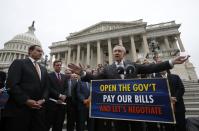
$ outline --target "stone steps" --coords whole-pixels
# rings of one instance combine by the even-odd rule
[[[194,81],[183,81],[183,83],[185,87],[185,91],[184,96],[183,96],[186,109],[186,117],[194,117],[199,116],[199,83]]]
[[[199,101],[199,95],[197,96],[193,95],[191,96],[184,96],[184,99],[185,103],[188,102],[195,102]],[[193,97],[194,97],[194,98],[193,99]]]
[[[195,116],[199,116],[199,108],[186,108],[186,117],[187,115],[190,116],[191,115],[195,117]]]
[[[194,87],[190,88],[186,88],[185,86],[185,92],[194,91],[199,92],[199,88],[192,88]]]
[[[197,101],[192,102],[194,101],[191,102],[186,102],[185,100],[185,104],[186,108],[198,108],[199,110],[199,102]]]

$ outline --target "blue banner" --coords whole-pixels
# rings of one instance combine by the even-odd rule
[[[121,120],[143,121],[154,122],[171,123],[175,123],[175,119],[170,97],[170,92],[168,87],[168,83],[166,79],[161,78],[159,79],[146,79],[124,80],[93,80],[92,83],[91,97],[90,116],[92,118],[114,119]]]

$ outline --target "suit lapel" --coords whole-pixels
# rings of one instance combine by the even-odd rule
[[[170,89],[171,95],[173,95],[175,91],[175,88],[173,86],[173,80],[174,82],[172,75],[169,75],[168,73],[167,77]]]
[[[109,67],[112,68],[109,70],[113,71],[110,73],[114,74],[115,78],[120,79],[121,79],[121,77],[119,73],[118,75],[116,64],[115,63],[111,63],[113,64]]]
[[[38,79],[40,82],[40,79],[35,67],[32,62],[29,58],[26,59],[27,61],[28,66],[32,69],[31,70]],[[41,71],[41,68],[40,69]]]

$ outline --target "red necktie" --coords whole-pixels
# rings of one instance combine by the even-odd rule
[[[61,74],[59,73],[58,72],[57,77],[58,78],[60,85],[62,83]]]

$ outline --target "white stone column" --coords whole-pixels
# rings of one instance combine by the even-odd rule
[[[67,67],[67,59],[68,51],[66,51],[65,54],[64,62]]]
[[[145,55],[145,57],[148,52],[149,54],[149,47],[148,46],[146,34],[144,32],[143,37],[143,47]]]
[[[67,61],[67,66],[70,62],[71,64],[70,60],[71,52],[71,48],[69,46],[68,50]]]
[[[3,61],[5,56],[5,53],[2,53],[2,56],[1,61]]]
[[[11,59],[12,55],[11,51],[10,54],[8,61],[13,61]]]
[[[83,48],[81,51],[81,63],[84,64],[85,64],[85,58],[84,60],[85,54],[84,56],[85,52]]]
[[[122,37],[119,37],[119,45],[122,45],[123,47]]]
[[[87,43],[87,51],[86,64],[89,65],[90,65],[90,43]]]
[[[6,61],[7,53],[5,53],[4,56],[3,61],[5,62]]]
[[[60,53],[57,53],[57,60],[60,60]]]
[[[73,50],[73,54],[72,59],[74,64],[76,62],[76,60],[75,62],[76,54],[75,50]]]
[[[135,48],[134,36],[132,36],[134,35],[130,36],[131,43],[131,47],[132,61],[135,62],[136,62],[137,58],[136,47]]]
[[[100,54],[101,56],[100,45],[100,41],[97,41],[97,64],[101,64],[101,59]]]
[[[23,58],[26,59],[26,55],[25,53]]]
[[[168,37],[166,36],[164,36],[164,42],[167,50],[171,49],[170,48],[169,41],[168,42]]]
[[[16,53],[14,53],[13,61],[14,60],[16,59]]]
[[[80,62],[80,44],[78,44],[77,47],[77,53],[76,64],[79,64]]]
[[[180,37],[180,34],[177,35],[178,44],[180,48],[181,52],[184,52],[185,50]]]
[[[53,60],[52,62],[53,58],[53,54],[51,52],[50,55],[50,69],[54,68],[53,67]]]
[[[19,54],[20,59],[22,59],[22,54]]]
[[[109,64],[112,64],[113,63],[112,54],[112,50],[111,39],[108,39],[108,52]]]
[[[174,40],[172,44],[173,44],[173,48],[175,49],[179,49],[177,44],[177,40]]]
[[[0,61],[2,61],[2,57],[3,53],[0,53]]]
[[[94,50],[93,52],[94,48],[93,50],[94,47],[91,47],[91,59],[90,63],[91,65],[91,61],[93,65],[94,55]]]

